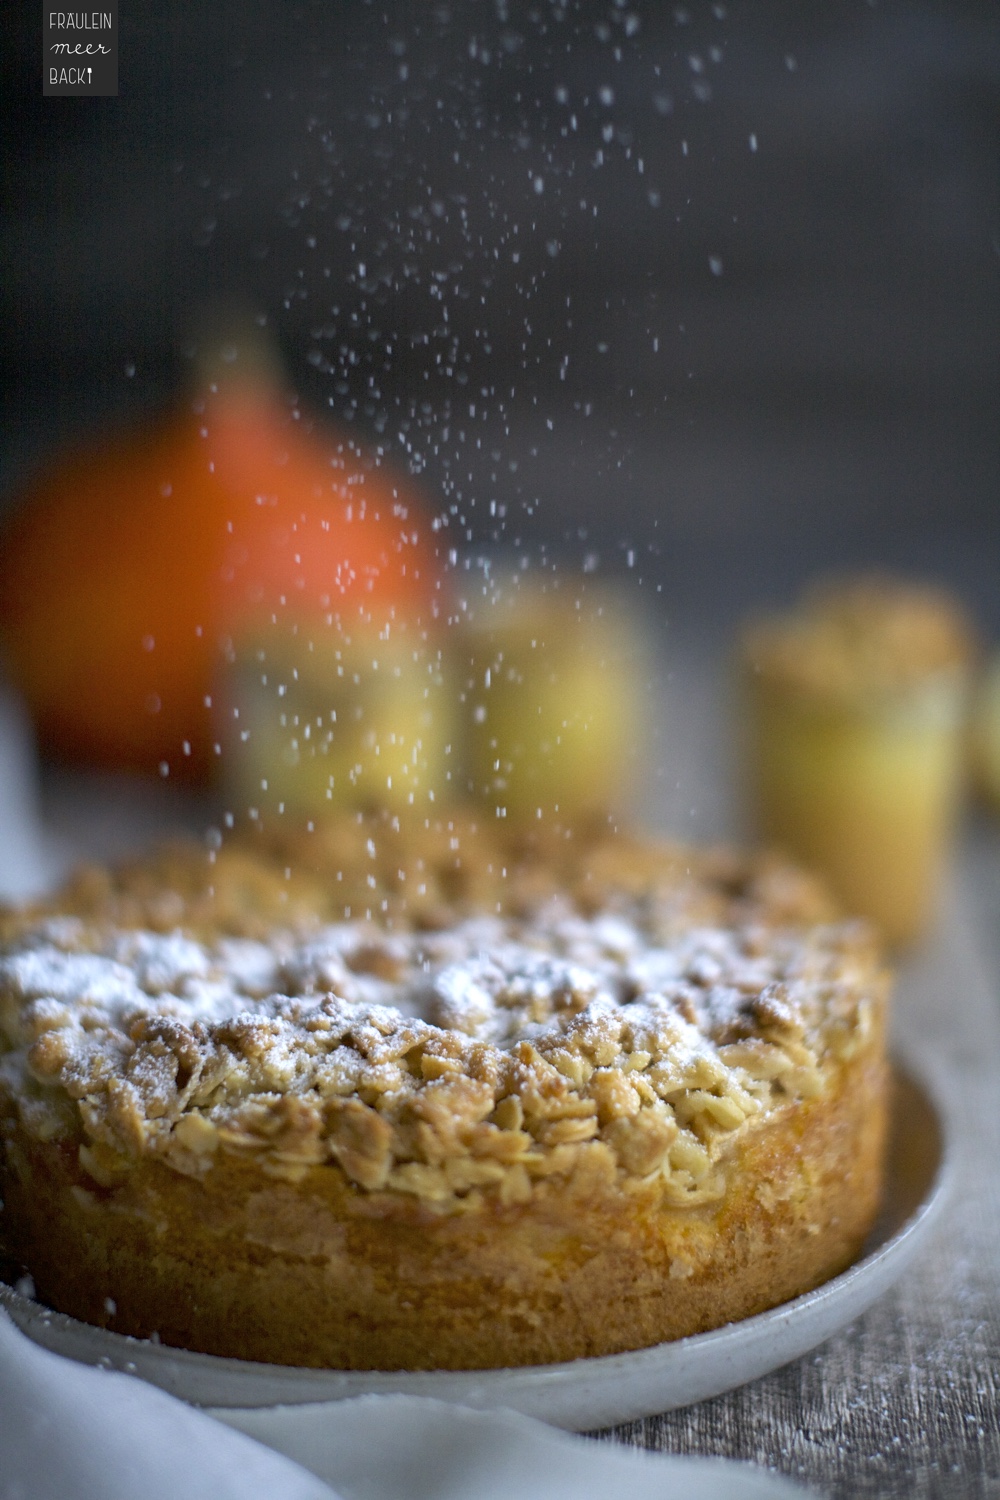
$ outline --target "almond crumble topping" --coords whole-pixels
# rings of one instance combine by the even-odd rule
[[[366,1194],[410,1195],[435,1212],[468,1212],[492,1195],[504,1205],[526,1201],[546,1178],[613,1185],[628,1193],[656,1184],[667,1202],[695,1205],[722,1197],[727,1149],[794,1099],[812,1096],[866,1036],[884,980],[866,928],[816,919],[823,907],[806,879],[773,863],[598,839],[574,850],[572,881],[548,851],[503,867],[503,880],[483,881],[478,861],[500,865],[504,852],[466,829],[457,841],[468,855],[451,887],[425,865],[425,890],[410,906],[398,898],[415,860],[394,887],[382,867],[373,887],[379,902],[334,921],[333,868],[352,871],[346,889],[361,890],[358,862],[315,867],[318,897],[275,922],[272,897],[284,884],[284,849],[271,861],[225,849],[209,864],[189,853],[185,877],[165,891],[147,865],[103,881],[101,900],[64,892],[59,902],[8,918],[0,963],[0,1086],[33,1136],[71,1143],[95,1189],[115,1187],[144,1156],[197,1178],[224,1154],[253,1160],[265,1174],[296,1180],[330,1162]],[[176,928],[158,931],[149,919],[172,893]],[[255,881],[256,903],[245,896],[248,871]]]

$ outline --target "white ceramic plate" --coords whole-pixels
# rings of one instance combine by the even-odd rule
[[[937,1110],[925,1088],[897,1072],[886,1199],[864,1255],[852,1268],[815,1290],[763,1314],[707,1333],[625,1354],[545,1366],[465,1372],[336,1372],[263,1365],[178,1350],[97,1329],[45,1308],[0,1283],[0,1301],[26,1335],[47,1348],[80,1361],[131,1372],[188,1401],[214,1408],[248,1408],[330,1401],[368,1394],[406,1393],[479,1408],[506,1407],[565,1428],[587,1431],[695,1403],[750,1381],[808,1352],[860,1315],[901,1276],[924,1240],[947,1194],[951,1170]]]

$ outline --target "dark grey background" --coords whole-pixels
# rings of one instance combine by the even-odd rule
[[[42,99],[37,24],[24,7],[4,56],[3,389],[0,485],[9,494],[59,437],[135,416],[184,388],[187,344],[207,308],[221,301],[265,317],[302,404],[345,420],[418,472],[462,556],[494,540],[542,562],[594,554],[603,570],[632,571],[674,617],[727,628],[748,602],[786,594],[813,569],[857,561],[885,562],[957,583],[990,633],[1000,634],[998,476],[1000,20],[987,0],[872,0],[589,3],[411,3],[129,0],[121,6],[120,97],[100,100]]]

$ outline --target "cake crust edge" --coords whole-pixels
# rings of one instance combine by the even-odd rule
[[[855,1260],[878,1212],[890,1080],[876,1035],[840,1067],[837,1082],[817,1098],[791,1103],[781,1115],[734,1144],[726,1196],[717,1204],[678,1209],[653,1187],[631,1193],[582,1173],[521,1205],[490,1202],[463,1216],[434,1215],[416,1200],[362,1193],[330,1165],[314,1167],[302,1182],[269,1181],[240,1160],[222,1162],[204,1182],[183,1178],[155,1160],[144,1163],[119,1188],[102,1190],[82,1171],[74,1152],[35,1142],[8,1117],[4,1191],[9,1249],[30,1268],[41,1299],[82,1321],[181,1348],[267,1363],[338,1369],[471,1369],[548,1363],[624,1352],[701,1332],[769,1309],[824,1282]]]

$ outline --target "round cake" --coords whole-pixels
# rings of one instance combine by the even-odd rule
[[[552,1362],[640,1348],[752,1315],[817,1285],[856,1258],[878,1206],[888,1090],[883,1038],[886,977],[867,927],[838,920],[811,879],[773,860],[645,843],[596,829],[509,839],[456,817],[410,829],[391,819],[354,819],[302,834],[170,850],[126,868],[83,870],[55,900],[5,914],[0,974],[3,1247],[49,1305],[92,1323],[188,1349],[280,1364],[351,1369],[477,1368]]]

